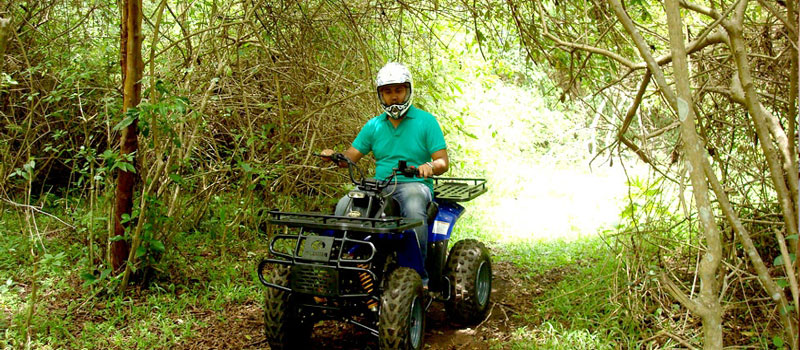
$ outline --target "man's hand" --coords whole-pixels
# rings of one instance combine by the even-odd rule
[[[333,156],[335,152],[331,149],[325,149],[320,152],[319,156],[327,159],[337,164],[337,166],[341,167],[345,167],[347,166],[345,162],[343,162],[334,160],[332,156]]]
[[[423,164],[422,164],[417,167],[418,171],[418,176],[423,178],[427,178],[432,176],[435,175],[434,172],[433,164],[431,162],[427,162]]]
[[[351,147],[341,154],[353,163],[357,163],[363,156],[357,149]],[[344,168],[348,167],[347,161],[336,161],[332,156],[336,153],[331,149],[325,149],[319,153],[320,158],[321,157],[330,159],[332,162],[336,163],[339,167]]]
[[[325,149],[321,151],[319,155],[322,157],[325,157],[330,158],[335,152],[331,149]]]

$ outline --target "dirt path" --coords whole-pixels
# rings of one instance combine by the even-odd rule
[[[517,310],[529,309],[531,297],[541,294],[541,290],[528,285],[518,277],[520,271],[511,264],[506,262],[494,263],[493,279],[492,305],[486,319],[472,328],[451,324],[448,320],[442,303],[435,302],[428,311],[425,339],[425,349],[438,350],[458,350],[487,349],[492,344],[508,341],[516,328],[521,326],[523,321],[513,317]],[[230,307],[220,313],[204,312],[198,311],[200,318],[204,319],[205,326],[196,328],[197,335],[191,343],[184,344],[183,349],[268,349],[263,332],[263,317],[261,305],[254,302]],[[340,322],[326,321],[315,326],[309,348],[316,349],[347,350],[352,349],[377,349],[376,339],[364,331],[351,325]]]

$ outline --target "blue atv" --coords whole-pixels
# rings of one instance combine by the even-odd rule
[[[476,324],[485,317],[490,301],[492,285],[492,271],[489,251],[481,242],[471,239],[458,241],[447,253],[448,241],[455,223],[465,208],[457,203],[469,201],[486,192],[485,179],[434,178],[434,200],[428,208],[429,228],[427,260],[423,261],[414,229],[423,222],[400,217],[400,206],[391,196],[383,194],[384,189],[395,184],[397,175],[414,177],[418,170],[402,160],[386,180],[367,179],[357,166],[341,154],[335,154],[330,157],[335,161],[347,162],[350,179],[357,187],[348,193],[349,201],[345,215],[269,211],[267,230],[271,257],[262,259],[257,270],[259,279],[267,288],[265,299],[265,330],[268,343],[274,350],[302,348],[316,322],[325,319],[340,320],[357,326],[377,337],[379,349],[423,349],[425,328],[425,313],[434,300],[443,302],[451,320],[463,325]],[[428,274],[429,282],[426,289],[422,281],[423,267]]]

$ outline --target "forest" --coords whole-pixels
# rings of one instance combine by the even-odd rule
[[[451,249],[461,240],[481,241],[491,255],[490,298],[478,322],[454,322],[448,302],[434,301],[422,315],[420,341],[395,347],[375,332],[357,322],[311,321],[304,349],[799,349],[798,184],[798,8],[796,0],[503,0],[189,0],[0,0],[0,347],[10,349],[280,349],[269,328],[271,288],[262,284],[259,261],[273,255],[269,240],[280,234],[274,227],[274,211],[332,214],[338,200],[354,188],[346,171],[314,155],[326,148],[343,153],[369,119],[382,113],[375,75],[387,62],[403,62],[413,75],[413,105],[434,115],[442,130],[450,159],[448,177],[486,180],[487,192],[469,202],[448,243]],[[357,165],[374,177],[375,156],[369,153]]]

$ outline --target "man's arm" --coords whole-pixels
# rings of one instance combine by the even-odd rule
[[[449,168],[449,160],[446,148],[433,153],[431,156],[432,160],[431,162],[423,164],[418,167],[419,172],[419,176],[426,178],[436,175],[440,175],[446,172]]]

